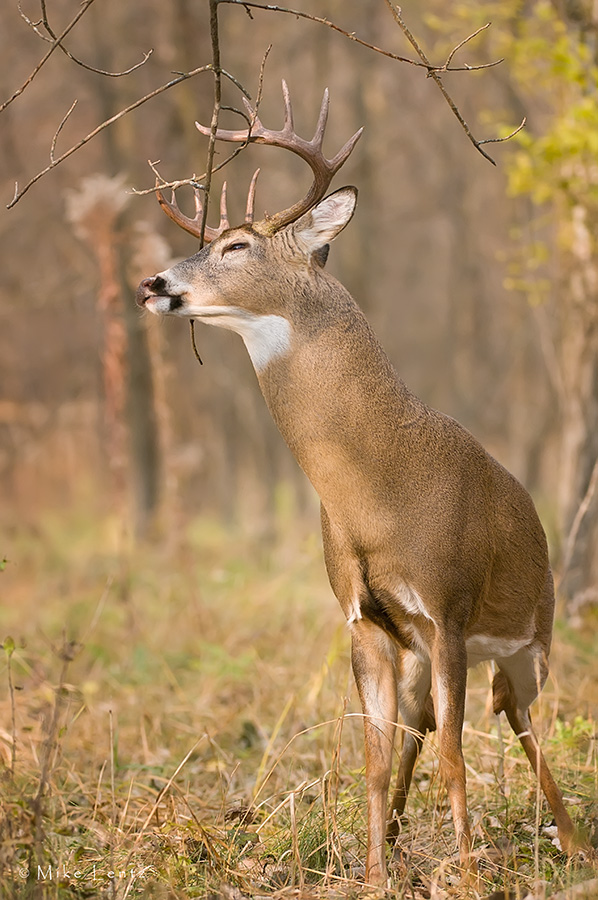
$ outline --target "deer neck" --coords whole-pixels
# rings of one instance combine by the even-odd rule
[[[287,351],[274,357],[257,375],[263,395],[281,434],[327,507],[347,493],[348,478],[359,483],[375,503],[374,485],[384,481],[387,470],[390,482],[396,485],[397,474],[394,463],[401,450],[402,432],[421,417],[425,408],[398,377],[362,312],[347,291],[329,276],[323,276],[316,292],[301,294],[300,302],[288,306],[289,339]]]

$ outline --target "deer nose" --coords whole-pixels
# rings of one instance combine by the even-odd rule
[[[136,294],[136,302],[138,306],[143,307],[149,298],[154,295],[154,289],[157,278],[153,276],[142,280],[137,289]]]

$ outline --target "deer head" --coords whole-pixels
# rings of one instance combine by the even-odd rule
[[[285,119],[282,131],[273,131],[265,128],[250,105],[246,103],[253,125],[248,131],[217,130],[216,137],[225,141],[261,143],[288,149],[307,161],[313,172],[313,182],[306,196],[289,208],[258,222],[254,221],[255,191],[259,168],[255,173],[249,189],[244,223],[235,229],[230,227],[226,204],[226,182],[221,193],[219,227],[205,229],[206,246],[195,255],[163,272],[142,281],[137,292],[137,303],[155,313],[188,317],[237,331],[244,339],[258,373],[275,356],[283,353],[290,339],[288,301],[297,292],[287,290],[292,282],[299,290],[302,283],[318,277],[326,260],[328,245],[352,218],[358,190],[349,186],[325,197],[333,176],[347,159],[361,134],[360,128],[331,160],[325,157],[322,148],[329,107],[328,91],[324,95],[314,137],[308,142],[294,132],[292,107],[287,86],[283,80]],[[173,195],[170,203],[158,189],[158,201],[168,216],[186,231],[200,238],[203,208],[200,190],[195,188],[195,217],[183,215]],[[209,130],[196,123],[201,133],[210,134]]]

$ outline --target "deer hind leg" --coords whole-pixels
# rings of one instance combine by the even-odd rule
[[[405,728],[403,734],[402,747],[396,785],[389,812],[387,832],[387,839],[390,843],[394,842],[400,831],[400,819],[404,812],[415,764],[422,748],[427,731],[435,730],[436,726],[430,689],[431,685],[430,663],[421,659],[408,649],[400,653],[400,668],[398,686],[398,706]]]
[[[549,804],[555,819],[562,848],[566,851],[574,849],[575,841],[575,829],[572,821],[564,806],[562,795],[550,771],[543,755],[532,727],[529,707],[543,686],[548,673],[546,657],[539,647],[524,647],[510,658],[496,660],[499,670],[493,679],[493,707],[496,714],[504,710],[511,727],[519,739]]]
[[[368,826],[366,877],[368,883],[386,886],[387,877],[386,858],[386,807],[392,767],[392,757],[397,715],[397,654],[395,642],[380,627],[365,619],[354,622],[351,626],[352,648],[352,665],[364,715],[364,724]]]
[[[432,650],[432,690],[438,733],[440,775],[447,788],[456,835],[461,865],[470,873],[475,873],[477,869],[471,854],[472,843],[467,811],[465,766],[462,749],[462,732],[464,717],[467,674],[467,656],[463,631],[456,627],[437,628]]]

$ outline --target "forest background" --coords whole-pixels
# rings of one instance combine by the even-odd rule
[[[113,710],[124,672],[156,697],[143,753],[158,767],[177,754],[156,717],[164,658],[178,687],[202,665],[202,683],[221,696],[223,678],[246,682],[261,655],[251,616],[271,625],[265,657],[287,632],[280,606],[297,611],[305,600],[305,650],[273,662],[284,678],[310,670],[311,646],[320,647],[329,667],[347,654],[317,552],[317,501],[270,420],[242,341],[224,330],[196,328],[203,369],[193,354],[185,324],[141,315],[133,303],[138,280],[195,251],[198,244],[167,221],[151,193],[151,160],[168,182],[204,171],[207,142],[193,125],[212,119],[213,73],[200,73],[155,96],[105,129],[20,195],[28,180],[95,127],[167,82],[212,60],[207,2],[92,2],[63,44],[89,68],[56,51],[18,97],[16,93],[48,48],[44,14],[58,35],[80,8],[69,0],[35,6],[4,3],[0,12],[0,150],[2,277],[0,283],[0,583],[6,664],[31,691],[19,714],[8,696],[2,746],[9,766],[29,760],[19,728],[32,728],[42,744],[61,717],[62,668],[91,626],[104,636],[87,644],[69,684],[85,710]],[[426,69],[383,56],[349,37],[418,60],[383,0],[297,0],[296,10],[337,23],[345,35],[323,23],[231,2],[219,4],[221,63],[255,98],[266,47],[260,118],[275,129],[282,121],[281,77],[289,82],[298,133],[311,137],[324,87],[331,89],[331,113],[325,146],[333,152],[362,125],[365,132],[334,187],[353,182],[360,189],[357,217],[331,250],[329,266],[363,307],[403,379],[426,402],[458,419],[530,489],[542,514],[558,579],[561,618],[572,652],[566,672],[577,671],[584,691],[596,681],[595,658],[574,629],[597,618],[598,573],[598,19],[594,4],[580,0],[403,3],[402,15],[430,59],[441,65],[458,42],[489,22],[493,24],[457,51],[442,81],[478,140],[508,135],[526,118],[525,128],[507,142],[482,145],[498,162],[495,167],[474,148]],[[257,207],[273,212],[292,203],[309,183],[304,164],[277,151],[249,146],[226,170],[231,218],[238,219],[253,168],[263,167]],[[235,711],[250,749],[287,707],[280,695],[248,714],[251,695]],[[52,767],[39,775],[40,796],[47,794],[61,754],[53,742]],[[596,702],[582,700],[583,735],[591,734]],[[224,105],[240,106],[238,87],[224,78]],[[208,619],[215,630],[193,647],[190,632]],[[33,841],[38,855],[57,853],[56,846]],[[224,111],[221,124],[238,128],[238,117]],[[103,696],[105,673],[111,673],[111,700]],[[295,696],[295,725],[307,714]],[[336,674],[327,686],[332,698],[343,676]],[[323,692],[321,680],[303,698]],[[88,747],[99,739],[90,725]]]

